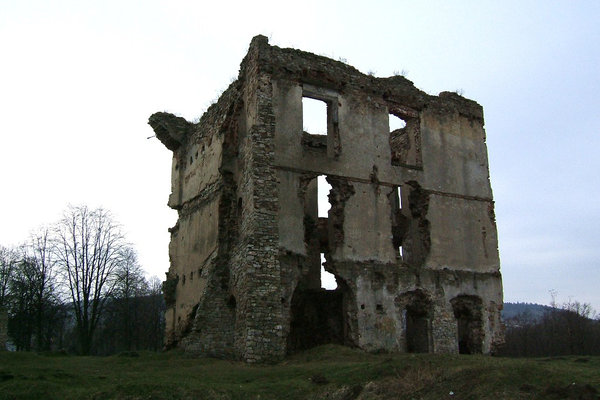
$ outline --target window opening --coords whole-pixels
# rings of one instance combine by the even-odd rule
[[[389,197],[391,210],[392,230],[392,245],[397,252],[397,256],[401,261],[403,258],[403,254],[404,250],[402,246],[404,236],[405,236],[408,225],[408,221],[402,210],[402,190],[401,186],[397,186],[390,194]]]
[[[321,265],[321,288],[328,290],[333,290],[337,289],[337,283],[335,275],[325,270],[324,266],[326,259],[324,253],[320,253]]]
[[[399,186],[397,187],[398,205],[399,209],[402,209],[402,193],[401,186]]]
[[[324,175],[322,175],[317,177],[317,193],[318,209],[319,225],[325,227],[325,231],[321,233],[327,235],[326,229],[328,215],[331,205],[329,202],[329,194],[331,190],[331,186]],[[329,290],[333,290],[337,288],[336,280],[334,275],[325,270],[324,265],[326,261],[325,254],[322,250],[320,253],[320,274],[321,288]]]
[[[392,132],[396,130],[405,128],[406,126],[406,121],[405,121],[399,117],[393,114],[389,114],[389,126],[390,132]]]
[[[327,218],[331,205],[329,202],[329,194],[332,187],[326,179],[326,176],[322,175],[317,177],[317,186],[318,208],[318,218]]]
[[[406,163],[407,159],[407,154],[411,146],[410,139],[407,133],[406,125],[406,121],[399,117],[393,114],[389,114],[389,140],[390,144],[392,165],[401,165]]]
[[[398,207],[398,211],[401,215],[402,211],[402,197],[401,186],[398,186],[397,189]],[[403,250],[401,242],[398,247],[398,254],[401,260],[403,257]]]
[[[391,154],[391,164],[397,166],[402,166],[412,168],[418,168],[422,167],[420,128],[420,121],[418,112],[404,107],[399,108],[395,108],[388,114],[389,118],[389,142]]]
[[[307,97],[302,97],[302,104],[303,126],[304,131],[312,135],[322,135],[326,136],[328,131],[327,126],[327,102]]]

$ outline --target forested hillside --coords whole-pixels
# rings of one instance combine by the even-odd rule
[[[529,357],[546,356],[583,355],[600,355],[600,322],[591,306],[574,301],[570,301],[562,305],[551,307],[534,304],[505,304],[506,313],[504,320],[506,328],[504,345],[499,351],[499,355]]]
[[[513,318],[521,314],[526,314],[530,315],[532,319],[537,320],[541,319],[545,313],[552,310],[552,307],[546,305],[542,305],[533,303],[520,303],[522,302],[512,303],[508,302],[504,303],[504,307],[502,311],[502,317],[505,321]]]

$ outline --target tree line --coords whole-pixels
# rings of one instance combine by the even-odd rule
[[[77,206],[68,208],[57,222],[34,232],[26,243],[13,248],[0,246],[0,312],[8,315],[8,334],[16,350],[29,351],[65,350],[72,353],[105,355],[125,351],[161,349],[163,344],[165,306],[163,298],[161,281],[157,278],[147,279],[132,246],[127,242],[120,226],[107,210]],[[558,306],[553,299],[551,306],[542,316],[524,312],[506,320],[505,343],[498,355],[529,357],[573,355],[600,355],[600,322],[591,306],[574,301]]]
[[[580,355],[600,355],[600,320],[595,317],[595,312],[590,304],[570,300],[566,303],[559,305],[553,300],[551,306],[542,316],[536,316],[526,311],[505,320],[506,331],[505,336],[505,343],[501,350],[499,355],[522,357],[534,357]]]
[[[161,348],[163,339],[164,311],[160,280],[155,277],[148,280],[139,264],[135,250],[127,241],[120,226],[108,211],[101,208],[91,209],[86,206],[74,206],[67,209],[60,220],[50,226],[41,228],[32,234],[27,242],[14,248],[0,246],[0,311],[8,315],[8,334],[17,350],[64,350],[81,354],[108,354],[116,352],[146,349],[157,350]]]

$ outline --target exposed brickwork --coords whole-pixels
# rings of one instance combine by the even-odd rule
[[[172,191],[168,204],[179,212],[179,222],[171,229],[170,266],[164,288],[167,301],[167,346],[178,346],[198,354],[257,362],[279,361],[286,353],[328,342],[341,343],[371,351],[490,352],[503,340],[500,313],[502,288],[482,110],[477,103],[446,91],[438,96],[427,95],[403,77],[377,78],[368,76],[343,63],[301,51],[270,46],[265,37],[256,36],[241,65],[239,76],[195,125],[165,112],[152,115],[149,122],[159,139],[173,152]],[[327,136],[311,135],[303,130],[302,96],[327,103]],[[324,174],[331,185],[329,218],[317,217],[317,178]],[[324,268],[337,278],[337,290],[320,289],[321,253],[325,258]],[[390,131],[388,121],[391,115],[404,119],[406,127]]]

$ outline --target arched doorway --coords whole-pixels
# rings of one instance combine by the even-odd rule
[[[400,297],[403,308],[403,315],[405,331],[406,346],[405,351],[411,353],[427,353],[431,351],[431,322],[432,306],[429,297],[421,290],[417,290],[406,293]]]
[[[476,296],[462,295],[451,300],[454,314],[457,322],[458,340],[459,354],[477,354],[482,353],[483,332],[482,321],[482,299]]]

